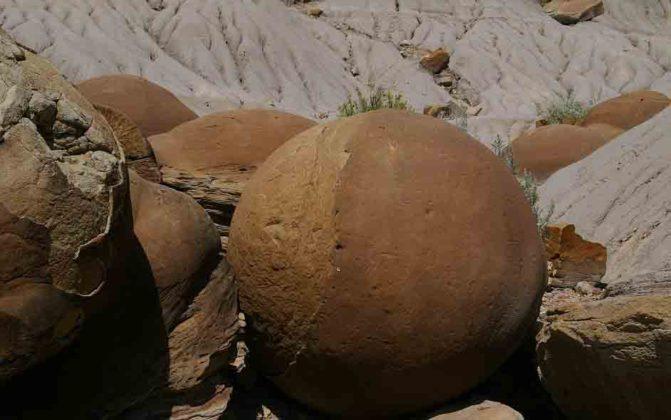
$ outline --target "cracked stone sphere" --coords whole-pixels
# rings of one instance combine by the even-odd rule
[[[112,262],[123,240],[131,235],[125,172],[117,144],[109,126],[87,101],[45,60],[21,48],[0,29],[0,382],[9,379],[64,348],[77,336],[82,320],[101,305],[114,280]]]
[[[241,308],[250,318],[252,352],[256,366],[290,396],[329,414],[360,417],[391,416],[427,408],[463,394],[488,376],[514,351],[536,316],[545,282],[543,251],[532,212],[517,182],[505,165],[484,146],[452,126],[437,119],[406,112],[385,110],[372,112],[314,127],[294,137],[274,152],[250,181],[233,219],[229,257],[239,279]]]

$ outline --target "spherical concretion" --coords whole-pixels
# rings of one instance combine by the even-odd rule
[[[160,86],[140,77],[129,75],[118,74],[93,78],[82,82],[77,85],[78,90],[92,103],[110,107],[122,112],[137,124],[145,137],[166,132],[178,125],[196,118],[196,114],[180,101],[172,93]]]
[[[152,137],[150,141],[159,163],[184,171],[192,172],[216,170],[227,166],[246,167],[254,167],[260,164],[277,148],[295,135],[315,125],[314,121],[299,116],[272,110],[252,109],[250,110],[238,110],[207,115],[181,125],[167,133]]]
[[[303,132],[276,150],[252,178],[234,216],[230,239],[229,258],[239,279],[241,308],[249,317],[253,333],[252,351],[260,369],[291,396],[328,413],[353,416],[387,416],[427,408],[465,392],[487,376],[512,352],[536,315],[545,280],[543,252],[534,217],[516,181],[505,165],[482,145],[454,127],[436,119],[406,112],[383,110],[336,121]]]
[[[221,246],[219,236],[212,222],[203,209],[188,195],[161,185],[150,182],[142,178],[132,171],[129,171],[131,199],[133,211],[134,231],[149,261],[157,288],[166,326],[172,327],[188,304],[196,286],[202,284],[216,264]]]
[[[85,98],[64,79],[49,62],[23,49],[0,30],[0,189],[0,330],[0,381],[18,374],[69,344],[77,334],[80,314],[88,315],[101,309],[114,286],[124,280],[114,276],[114,260],[125,242],[132,237],[127,196],[127,179],[118,145],[108,124]]]
[[[538,180],[544,180],[557,171],[586,157],[624,131],[622,129],[604,124],[595,124],[585,127],[563,124],[539,127],[521,136],[511,142],[514,159],[519,169],[528,171]]]
[[[646,121],[670,105],[671,101],[667,96],[661,93],[653,91],[635,91],[603,102],[593,107],[582,122],[581,126],[590,126],[594,124],[605,124],[625,130],[628,130]]]

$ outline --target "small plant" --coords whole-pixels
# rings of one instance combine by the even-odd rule
[[[380,109],[398,109],[402,110],[411,109],[402,94],[387,90],[378,87],[372,90],[369,95],[365,95],[358,88],[356,92],[356,98],[350,96],[346,102],[339,107],[339,117],[347,117],[362,113]]]
[[[541,120],[545,125],[562,124],[576,124],[583,120],[588,113],[588,109],[579,102],[575,100],[573,92],[569,91],[567,95],[552,103],[546,108],[540,112],[541,116]]]
[[[546,229],[550,218],[554,211],[554,204],[551,204],[550,208],[547,212],[543,212],[539,205],[538,184],[532,175],[526,171],[519,173],[516,165],[510,144],[505,143],[498,134],[496,138],[492,143],[492,148],[495,155],[502,159],[517,179],[520,186],[529,204],[536,219],[536,223],[539,235],[544,238],[546,233]]]

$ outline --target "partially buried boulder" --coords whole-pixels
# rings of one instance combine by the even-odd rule
[[[625,94],[603,102],[593,107],[581,123],[582,126],[591,126],[604,124],[619,128],[623,130],[628,130],[646,121],[666,108],[671,104],[671,99],[661,93],[652,91],[637,91],[631,93]]]
[[[514,158],[520,170],[527,171],[541,182],[558,170],[584,158],[623,132],[623,130],[609,125],[601,124],[595,124],[588,127],[583,127],[565,124],[558,124],[539,127],[513,140],[511,144]]]
[[[545,284],[545,261],[534,218],[517,182],[504,164],[483,146],[454,127],[436,119],[406,112],[385,110],[363,114],[310,129],[278,148],[251,179],[234,217],[229,255],[240,284],[240,302],[252,329],[251,351],[260,369],[291,397],[328,413],[363,417],[396,415],[430,407],[460,395],[487,377],[517,346],[535,318]]]
[[[205,208],[219,229],[225,244],[233,212],[247,181],[270,154],[281,145],[295,135],[315,125],[315,122],[299,116],[271,110],[237,110],[228,112],[212,114],[184,124],[163,135],[154,136],[149,139],[161,169],[163,183],[191,195]]]
[[[19,46],[0,29],[0,179],[0,382],[13,377],[67,346],[76,336],[83,319],[105,307],[110,291],[122,280],[115,275],[113,262],[123,251],[127,240],[131,239],[126,177],[119,149],[109,126],[88,102],[68,83],[63,79],[51,64]]]
[[[160,86],[140,77],[129,75],[118,74],[98,77],[81,82],[77,85],[77,89],[93,104],[109,107],[125,114],[138,126],[145,137],[166,132],[180,124],[197,118],[197,115],[176,98],[172,93]]]
[[[146,181],[130,170],[130,186],[134,225],[134,231],[149,261],[163,311],[163,319],[168,330],[172,329],[178,319],[198,291],[206,282],[210,273],[216,265],[220,249],[219,237],[214,226],[203,209],[189,196],[164,186]]]

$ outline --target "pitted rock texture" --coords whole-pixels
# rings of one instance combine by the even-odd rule
[[[326,412],[362,416],[385,416],[425,409],[459,395],[486,378],[514,350],[536,316],[545,282],[545,260],[533,217],[517,182],[505,165],[484,147],[457,129],[434,118],[401,111],[376,111],[314,127],[300,134],[276,150],[259,169],[246,188],[232,222],[229,258],[240,283],[241,308],[248,316],[254,333],[251,348],[261,371],[267,375],[289,395]]]
[[[203,209],[187,195],[169,188],[143,179],[136,173],[129,171],[131,201],[133,209],[133,225],[134,231],[149,261],[163,311],[163,319],[166,327],[170,332],[199,289],[205,284],[210,273],[216,265],[220,249],[220,240],[215,227]]]
[[[551,222],[574,224],[578,232],[587,240],[604,244],[608,251],[607,271],[602,281],[622,293],[644,293],[671,289],[671,218],[668,189],[671,182],[671,134],[668,129],[671,125],[671,108],[667,108],[646,122],[630,130],[603,146],[586,158],[557,172],[546,181],[539,190],[541,205],[547,210],[554,206]]]
[[[538,0],[465,0],[457,2],[438,0],[323,0],[318,5],[324,14],[318,19],[307,16],[293,2],[232,0],[223,3],[218,0],[119,0],[114,2],[45,0],[0,0],[0,24],[18,39],[54,61],[70,79],[77,82],[105,74],[122,73],[138,74],[168,89],[202,113],[235,107],[270,106],[309,117],[324,113],[335,116],[339,107],[356,88],[364,89],[370,84],[402,92],[416,111],[428,105],[447,103],[455,96],[468,98],[472,105],[482,105],[482,112],[476,117],[468,117],[468,130],[482,141],[489,142],[498,134],[512,139],[532,124],[539,108],[572,90],[579,101],[597,103],[625,92],[649,88],[671,94],[670,0],[604,0],[604,13],[591,21],[565,27],[546,13]],[[419,65],[420,55],[403,56],[403,50],[433,51],[439,47],[451,52],[449,72],[458,76],[455,88],[445,89]]]
[[[633,418],[651,420],[664,418],[668,415],[667,402],[671,395],[671,297],[667,295],[616,297],[589,303],[566,305],[548,313],[548,318],[538,337],[538,360],[542,379],[555,400],[569,418],[582,419],[629,419]]]
[[[295,135],[315,125],[314,121],[299,116],[277,111],[256,109],[258,110],[240,110],[211,114],[181,125],[167,133],[151,137],[149,140],[155,152],[156,159],[161,168],[161,177],[163,183],[188,194],[201,204],[207,211],[219,230],[225,245],[233,212],[247,182],[256,170],[273,151]]]
[[[170,92],[164,88],[140,77],[128,75],[107,75],[86,80],[77,84],[77,89],[90,101],[96,105],[106,106],[121,112],[137,125],[143,135],[147,137],[168,131],[180,124],[196,118],[195,114],[183,104]]]
[[[11,377],[63,348],[75,337],[83,316],[101,308],[101,300],[119,279],[112,275],[112,262],[130,231],[129,209],[126,203],[127,185],[121,156],[113,134],[106,122],[95,110],[47,61],[20,47],[0,29],[0,232],[0,381]]]

